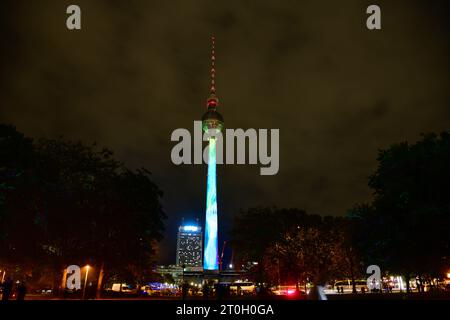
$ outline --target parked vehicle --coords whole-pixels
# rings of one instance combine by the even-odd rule
[[[353,293],[353,288],[352,281],[349,279],[345,280],[340,280],[336,281],[333,285],[329,285],[325,290],[325,294]],[[358,294],[359,293],[365,293],[369,292],[369,288],[368,288],[366,280],[355,280],[355,288]]]

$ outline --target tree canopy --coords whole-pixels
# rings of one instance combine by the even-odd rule
[[[423,135],[421,140],[414,144],[403,143],[395,144],[386,149],[379,152],[378,159],[378,166],[374,174],[370,176],[369,185],[374,191],[374,199],[372,203],[358,206],[350,210],[350,214],[358,220],[360,225],[359,229],[358,242],[365,253],[365,258],[368,264],[378,264],[382,269],[403,274],[407,277],[426,274],[436,276],[443,273],[449,262],[450,246],[450,182],[450,133],[444,132],[439,135],[433,134]]]
[[[231,231],[232,245],[236,252],[235,257],[242,265],[252,265],[252,261],[258,263],[252,269],[255,279],[260,282],[267,282],[271,284],[296,284],[310,282],[323,282],[339,276],[347,276],[353,279],[359,274],[361,269],[355,256],[357,251],[349,251],[348,240],[346,229],[347,220],[342,218],[309,214],[302,210],[296,209],[281,209],[273,207],[267,208],[251,208],[236,215]]]
[[[111,270],[112,266],[123,266],[128,272],[140,276],[146,270],[150,270],[155,242],[162,238],[164,214],[160,203],[162,192],[151,179],[151,173],[145,168],[134,170],[129,169],[121,162],[115,159],[112,150],[98,148],[96,145],[87,145],[62,139],[44,139],[33,141],[19,133],[12,126],[0,125],[0,235],[1,261],[13,265],[20,265],[24,270],[31,265],[39,264],[53,269],[56,274],[69,264],[82,264],[105,265],[110,272],[124,272],[124,270]]]

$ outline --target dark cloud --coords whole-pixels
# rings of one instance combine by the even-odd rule
[[[225,2],[199,1],[143,1],[80,0],[75,2],[82,7],[83,29],[77,33],[65,29],[65,9],[72,1],[16,1],[2,1],[0,12],[1,41],[0,60],[0,121],[14,123],[20,130],[33,137],[65,135],[69,138],[94,141],[114,149],[118,157],[133,167],[144,166],[151,169],[157,182],[165,192],[164,205],[169,217],[162,261],[169,262],[174,255],[174,234],[181,217],[203,217],[205,197],[206,168],[202,166],[175,166],[170,163],[171,131],[180,127],[192,128],[192,121],[201,118],[208,92],[209,38],[212,33],[217,36],[217,87],[227,127],[280,128],[280,170],[277,176],[260,176],[258,166],[220,166],[219,171],[219,206],[222,228],[228,227],[231,216],[241,208],[258,205],[294,206],[323,214],[342,215],[352,204],[370,199],[367,178],[376,165],[377,150],[397,141],[416,140],[421,132],[448,129],[450,97],[448,90],[449,79],[448,6],[445,1],[377,1],[382,9],[382,31],[370,32],[365,27],[365,9],[372,1],[229,1]]]

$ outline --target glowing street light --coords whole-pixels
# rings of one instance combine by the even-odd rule
[[[86,265],[85,281],[84,282],[83,293],[82,298],[84,301],[85,297],[86,290],[88,275],[90,266],[88,265]]]

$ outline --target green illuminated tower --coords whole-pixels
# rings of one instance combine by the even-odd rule
[[[204,270],[219,271],[218,254],[218,223],[217,200],[216,162],[216,138],[212,135],[209,139],[208,165],[207,180],[206,212],[205,225],[205,240],[203,266]],[[212,36],[211,65],[211,82],[210,95],[207,101],[207,110],[202,118],[202,123],[203,131],[210,132],[213,130],[221,131],[223,127],[223,117],[216,110],[219,101],[216,95],[215,82],[215,38]]]

